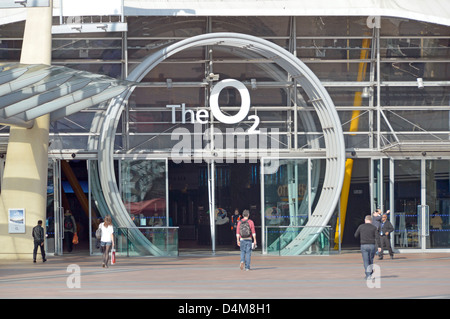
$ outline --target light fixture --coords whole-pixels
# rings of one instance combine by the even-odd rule
[[[370,89],[369,87],[365,87],[364,86],[363,91],[361,96],[364,98],[369,98],[370,96]]]
[[[256,79],[252,78],[254,79],[251,79],[251,86],[252,90],[258,89],[257,88]]]
[[[417,84],[419,89],[423,89],[424,87],[423,78],[417,78]]]

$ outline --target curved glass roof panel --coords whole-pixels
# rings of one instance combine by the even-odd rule
[[[119,80],[105,76],[99,75],[84,71],[78,71],[62,66],[28,65],[16,63],[0,64],[0,124],[13,125],[29,128],[33,126],[33,119],[49,113],[52,121],[75,113],[108,100],[120,94],[133,85],[132,82]]]

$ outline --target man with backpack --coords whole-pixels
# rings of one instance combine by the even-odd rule
[[[248,210],[243,210],[243,217],[238,223],[236,230],[237,245],[240,247],[240,269],[243,270],[245,266],[246,271],[250,270],[250,266],[252,246],[256,247],[256,235],[254,222],[248,218],[250,214]],[[251,242],[253,237],[253,243]]]

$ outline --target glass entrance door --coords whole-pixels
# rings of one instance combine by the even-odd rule
[[[48,246],[47,251],[56,255],[73,252],[92,253],[92,231],[90,194],[88,161],[84,159],[74,159],[70,160],[58,159],[54,159],[49,162],[49,192],[48,190],[49,203],[47,207],[47,224]],[[73,242],[76,233],[78,241]]]
[[[53,230],[52,234],[54,239],[49,241],[54,245],[49,245],[50,252],[52,252],[56,255],[63,255],[64,224],[64,209],[62,205],[61,184],[61,169],[60,160],[53,160],[52,164],[53,176]],[[48,220],[52,220],[49,217]]]
[[[395,203],[395,219],[394,244],[396,248],[403,249],[416,249],[421,248],[421,243],[419,231],[418,214],[418,206],[422,205],[421,188],[421,160],[396,160],[394,163],[394,181]]]
[[[424,227],[427,227],[428,233],[425,244],[427,248],[434,249],[441,249],[450,248],[450,177],[450,160],[425,160],[426,202],[428,210],[428,218],[424,220]]]
[[[395,160],[393,176],[394,182],[395,214],[394,212],[395,220],[394,246],[399,249],[444,249],[450,247],[450,222],[449,218],[450,206],[449,186],[450,160]]]
[[[260,244],[261,231],[259,162],[253,163],[219,163],[208,161],[204,161],[200,163],[181,163],[169,162],[169,214],[173,222],[173,226],[179,227],[180,249],[187,251],[194,250],[214,251],[224,251],[236,249],[235,228],[230,224],[236,208],[241,215],[244,209],[250,210],[250,218],[254,221],[257,232],[257,238]]]
[[[215,248],[219,250],[232,250],[236,248],[236,230],[231,223],[236,210],[241,216],[244,210],[250,211],[250,218],[255,224],[258,246],[259,250],[261,246],[261,220],[260,205],[261,201],[260,186],[260,164],[257,160],[240,163],[214,163],[210,164],[209,176],[211,181],[209,190],[210,198],[210,204],[215,207],[213,216],[212,217],[215,222],[214,231],[214,236]]]

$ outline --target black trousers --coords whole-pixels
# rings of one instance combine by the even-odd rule
[[[384,249],[387,249],[389,251],[389,255],[392,256],[394,255],[393,251],[391,247],[390,241],[390,237],[388,236],[380,236],[380,245],[381,251],[379,255],[380,258],[383,258],[383,253]]]
[[[64,244],[68,252],[71,252],[73,249],[73,232],[64,231]]]
[[[44,245],[41,245],[42,242],[40,241],[34,241],[33,257],[33,261],[36,261],[36,259],[38,247],[40,247],[41,255],[43,260],[45,260],[45,254]]]

